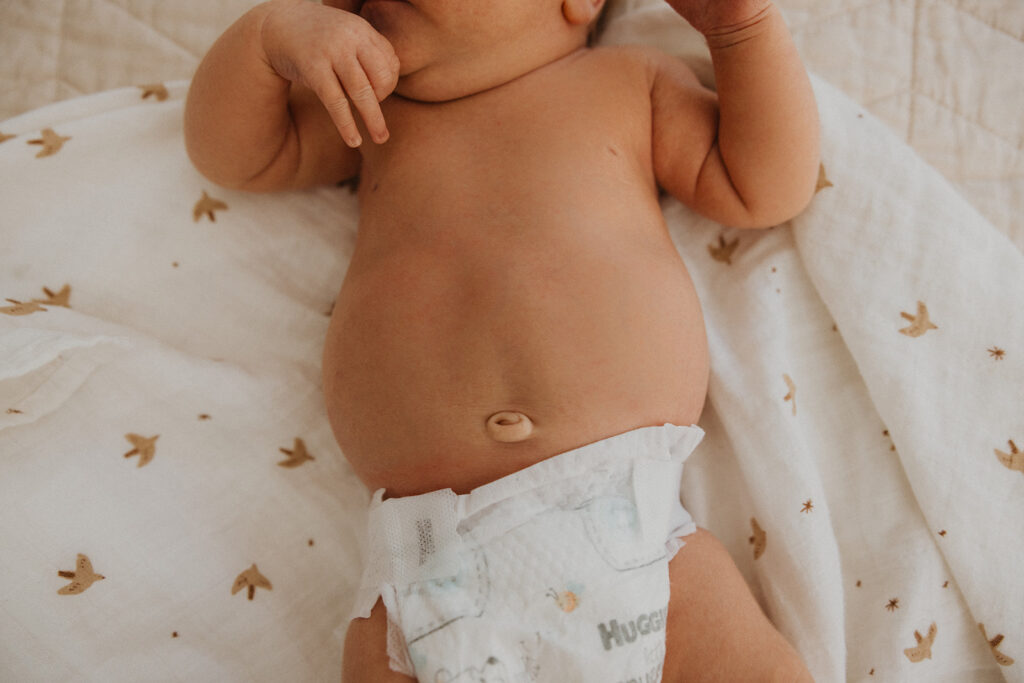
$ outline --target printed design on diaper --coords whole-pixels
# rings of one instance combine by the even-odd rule
[[[452,576],[413,582],[399,590],[398,601],[400,605],[401,623],[407,644],[411,645],[465,617],[481,617],[484,613],[487,599],[490,589],[490,581],[486,558],[480,548],[466,548],[460,555],[460,571]],[[426,533],[426,527],[419,527],[419,532]]]
[[[509,674],[504,664],[497,657],[489,656],[482,665],[469,667],[455,674],[444,668],[437,670],[430,682],[435,683],[508,683],[514,680]]]
[[[579,606],[581,597],[584,591],[584,585],[574,581],[567,583],[566,590],[558,591],[551,587],[544,595],[553,598],[558,607],[564,612],[569,613],[573,611]]]
[[[630,678],[622,679],[617,683],[659,683],[662,679],[662,673],[664,665],[665,653],[665,646],[663,640],[652,648],[644,648],[645,671],[638,672]]]
[[[626,571],[646,566],[665,558],[665,539],[653,542],[646,542],[643,537],[641,525],[636,505],[629,499],[617,496],[605,496],[590,500],[584,507],[584,526],[591,542],[608,565],[617,571]]]

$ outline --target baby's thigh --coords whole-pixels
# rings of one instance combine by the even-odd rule
[[[382,601],[378,600],[368,619],[357,618],[350,623],[344,647],[343,660],[342,683],[417,683],[415,679],[391,670],[388,664],[386,611]]]
[[[695,533],[685,538],[686,543],[669,564],[671,595],[667,617],[664,683],[687,681],[813,681],[796,652],[765,616],[731,557],[719,541],[703,528]]]

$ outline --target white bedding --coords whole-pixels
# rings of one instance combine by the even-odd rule
[[[212,186],[192,170],[181,146],[181,100],[187,83],[171,82],[164,102],[132,88],[71,100],[0,123],[0,133],[19,136],[0,144],[0,301],[0,341],[0,680],[337,680],[343,623],[359,568],[366,493],[345,465],[327,426],[319,393],[319,352],[332,302],[351,252],[357,205],[347,190],[332,188],[268,196],[233,193]],[[701,293],[712,351],[712,384],[701,426],[709,433],[684,475],[684,500],[694,517],[724,540],[771,617],[797,646],[819,681],[1024,681],[1024,583],[1019,578],[1024,552],[1024,473],[1003,465],[1024,442],[1024,320],[1018,314],[1024,297],[1024,232],[1019,219],[1022,91],[1002,69],[999,78],[960,84],[960,70],[980,61],[988,74],[1022,43],[1024,15],[1016,3],[899,3],[788,3],[782,4],[812,68],[820,66],[868,110],[816,78],[823,123],[824,186],[805,215],[761,233],[722,229],[667,199],[664,206],[675,240]],[[689,36],[660,9],[635,6],[609,28],[608,41],[642,39],[700,59]],[[103,578],[76,595],[57,594],[80,553]],[[946,163],[984,218],[900,140]],[[905,652],[935,623],[930,657],[914,663]],[[45,127],[68,139],[51,155],[37,158]],[[752,518],[767,533],[763,554],[754,560]],[[195,216],[204,192],[227,207]],[[922,67],[939,52],[943,73]],[[957,135],[934,134],[932,126],[953,125]],[[104,8],[148,7],[126,0]]]

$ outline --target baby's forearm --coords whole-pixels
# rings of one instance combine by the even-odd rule
[[[819,163],[819,128],[817,110],[810,82],[781,14],[773,4],[745,25],[706,34],[713,61],[719,105],[719,150],[732,182],[748,210],[759,215],[786,215],[786,207],[803,207],[813,194]]]
[[[213,181],[229,187],[240,186],[269,165],[284,144],[291,122],[288,104],[289,82],[277,74],[264,59],[259,34],[264,6],[260,5],[244,15],[217,40],[200,64],[190,86],[185,109],[185,140],[188,153],[198,170]]]

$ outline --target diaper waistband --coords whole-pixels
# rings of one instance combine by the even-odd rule
[[[663,533],[678,497],[683,463],[705,435],[697,425],[681,426],[666,423],[660,426],[643,427],[579,447],[554,456],[459,496],[449,488],[407,497],[383,499],[385,489],[374,492],[368,515],[368,544],[365,568],[352,616],[368,617],[383,586],[456,575],[464,535],[471,531],[477,543],[497,535],[552,507],[570,507],[604,491],[611,482],[629,478],[644,535]]]

